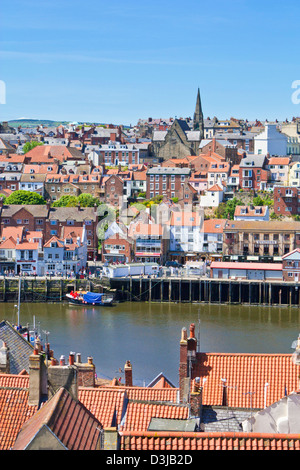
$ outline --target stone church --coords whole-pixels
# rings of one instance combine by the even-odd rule
[[[181,158],[192,155],[199,155],[199,146],[201,141],[204,137],[204,123],[199,88],[198,90],[195,111],[193,121],[193,125],[191,128],[186,120],[179,119],[175,119],[168,131],[154,131],[152,140],[151,151],[152,155],[160,160],[167,160],[171,158]]]

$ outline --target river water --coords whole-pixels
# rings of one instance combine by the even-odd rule
[[[122,370],[127,359],[132,363],[134,385],[146,385],[161,372],[176,386],[178,386],[179,348],[182,327],[189,329],[190,323],[195,323],[197,336],[200,340],[200,350],[204,352],[276,353],[292,353],[291,344],[297,338],[300,331],[300,309],[293,307],[280,308],[271,306],[254,306],[203,304],[135,303],[127,302],[111,307],[99,307],[87,308],[70,306],[66,303],[22,303],[21,308],[21,325],[32,324],[34,319],[43,336],[45,331],[49,332],[48,340],[56,358],[65,355],[67,359],[70,351],[81,353],[83,363],[92,355],[98,377],[104,378],[123,377]],[[2,303],[0,307],[0,320],[7,320],[13,323],[17,322],[16,307],[11,303]]]

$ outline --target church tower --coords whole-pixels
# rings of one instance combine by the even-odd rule
[[[193,130],[199,130],[200,132],[200,139],[202,140],[204,137],[204,122],[201,103],[200,92],[199,87],[198,89],[196,105],[193,122]]]

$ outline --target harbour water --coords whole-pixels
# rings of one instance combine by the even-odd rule
[[[233,305],[126,302],[112,307],[95,307],[91,308],[73,307],[65,303],[21,303],[21,324],[33,323],[33,319],[45,339],[45,331],[49,332],[48,340],[56,358],[62,355],[68,356],[69,352],[81,353],[83,362],[91,355],[96,366],[97,376],[103,378],[124,377],[122,372],[126,359],[132,362],[134,385],[146,385],[162,371],[174,385],[178,386],[179,344],[182,327],[189,328],[190,323],[195,323],[197,336],[200,340],[200,350],[204,352],[275,353],[292,353],[291,344],[297,338],[300,331],[300,309],[295,307],[256,306]],[[1,303],[0,308],[0,319],[16,323],[17,319],[16,306],[12,303]]]

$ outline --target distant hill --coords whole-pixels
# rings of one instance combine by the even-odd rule
[[[29,119],[15,119],[17,120],[12,120],[8,121],[8,125],[12,127],[19,127],[17,126],[26,127],[34,127],[39,125],[42,126],[52,127],[56,127],[60,125],[65,125],[69,124],[69,121],[57,121],[49,120]],[[77,123],[80,124],[84,124],[82,123]]]
[[[35,127],[39,125],[41,126],[50,127],[56,127],[60,125],[66,126],[71,122],[69,121],[59,121],[47,120],[31,119],[27,119],[23,118],[25,119],[19,119],[7,121],[9,126],[18,128],[17,127],[21,126],[23,128],[30,127]],[[105,126],[108,124],[104,123],[99,123],[79,122],[75,121],[79,126],[84,124],[86,126],[90,126],[94,125],[99,126]],[[129,128],[131,126],[124,125],[123,127],[125,128]]]

